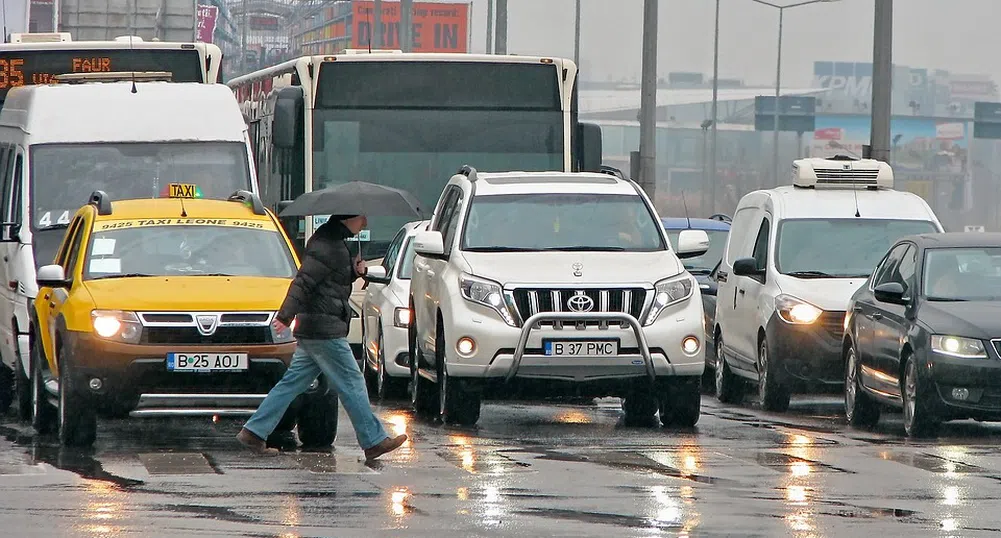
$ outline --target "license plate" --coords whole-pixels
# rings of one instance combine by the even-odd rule
[[[244,353],[174,353],[167,354],[167,370],[172,371],[240,371],[247,370],[249,363],[248,354]]]
[[[544,340],[543,344],[545,355],[550,356],[572,356],[595,357],[618,356],[618,341],[614,340]]]

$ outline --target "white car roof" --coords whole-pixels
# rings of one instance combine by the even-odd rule
[[[872,190],[861,188],[854,191],[850,189],[818,189],[783,186],[766,191],[773,202],[777,218],[785,219],[828,218],[855,218],[857,200],[859,217],[866,218],[938,221],[932,210],[922,198],[910,192],[884,189]]]
[[[509,194],[563,194],[574,193],[614,195],[640,195],[633,183],[607,174],[595,173],[533,172],[514,171],[510,172],[487,173],[481,172],[476,174],[475,185],[475,196],[483,196]]]

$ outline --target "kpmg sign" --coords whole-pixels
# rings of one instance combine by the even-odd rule
[[[832,62],[814,62],[814,87],[831,88],[833,94],[841,94],[845,97],[862,101],[871,100],[872,76],[872,63]]]

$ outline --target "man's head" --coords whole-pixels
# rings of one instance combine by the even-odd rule
[[[364,215],[343,215],[338,218],[347,229],[353,234],[357,235],[359,232],[367,227],[367,217]]]

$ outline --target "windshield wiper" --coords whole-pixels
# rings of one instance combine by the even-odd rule
[[[69,223],[59,223],[50,225],[36,228],[36,231],[47,231],[59,229],[66,229],[69,227]]]
[[[552,247],[541,249],[539,250],[548,251],[592,251],[596,252],[601,251],[616,252],[625,251],[626,248],[618,246],[567,246],[563,247]]]
[[[795,271],[784,274],[790,276],[804,278],[833,278],[833,275],[820,271],[810,270],[805,271]]]
[[[89,280],[95,280],[115,278],[120,278],[143,277],[151,277],[156,275],[147,274],[143,273],[124,273],[120,274],[111,274],[93,277]]]
[[[941,297],[927,296],[926,299],[930,301],[941,302],[967,302],[969,299],[955,298]]]
[[[468,252],[535,252],[541,250],[537,248],[521,247],[495,246],[484,246],[482,247],[471,247],[463,249]]]
[[[702,267],[691,267],[686,269],[692,274],[705,275],[711,273],[713,269]]]
[[[226,273],[188,273],[189,275],[202,276],[216,276],[229,277],[234,276],[234,275]]]

